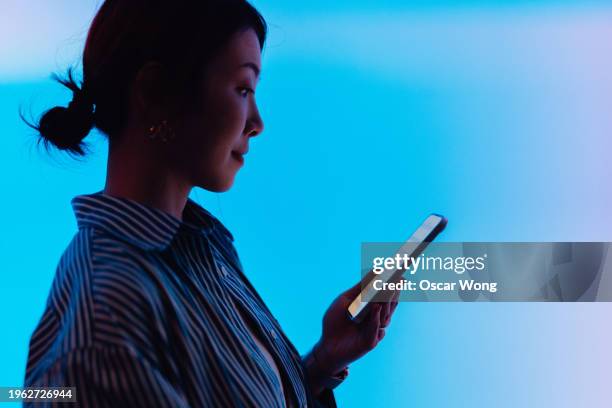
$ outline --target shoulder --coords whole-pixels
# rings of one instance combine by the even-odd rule
[[[159,286],[155,281],[153,271],[155,267],[147,252],[93,228],[83,228],[75,235],[60,259],[56,272],[47,306],[56,315],[61,327],[67,330],[75,329],[82,332],[82,336],[76,336],[76,342],[65,343],[64,348],[89,346],[100,341],[122,344],[125,340],[143,335],[152,337],[155,324],[148,324],[162,313]]]
[[[83,228],[77,232],[60,258],[56,271],[51,296],[59,298],[66,295],[66,291],[78,288],[91,291],[102,284],[120,284],[145,286],[151,283],[147,270],[154,268],[147,252],[94,228]]]
[[[155,352],[167,339],[163,307],[159,292],[149,272],[145,253],[95,229],[83,228],[75,235],[60,258],[43,314],[31,336],[26,374],[29,381],[49,369],[55,362],[76,350],[87,348],[122,347],[155,363],[158,357]]]

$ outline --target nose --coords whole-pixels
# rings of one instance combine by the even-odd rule
[[[250,138],[258,135],[263,132],[264,128],[264,124],[256,104],[253,101],[253,108],[251,114],[249,118],[248,130],[247,134]]]

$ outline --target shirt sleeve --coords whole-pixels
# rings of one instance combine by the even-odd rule
[[[302,365],[308,378],[308,382],[314,378],[323,381],[326,387],[318,396],[312,396],[315,408],[335,408],[337,407],[333,389],[345,380],[348,375],[348,368],[346,368],[333,377],[322,377],[321,374],[317,368],[313,353],[311,350],[310,352],[302,356]]]
[[[337,407],[333,390],[329,389],[325,389],[318,397],[314,399],[315,404],[315,408],[337,408]]]
[[[159,370],[133,351],[123,347],[89,347],[73,350],[61,356],[41,375],[25,386],[32,387],[40,386],[53,387],[76,387],[76,399],[78,407],[106,407],[110,408],[129,407],[189,407],[180,389],[168,381]],[[69,403],[49,402],[24,403],[24,407],[43,407],[74,406]]]
[[[53,401],[30,403],[32,407],[53,406],[106,407],[110,408],[133,407],[187,407],[188,403],[180,382],[165,326],[167,319],[163,312],[157,291],[137,258],[127,253],[114,252],[118,260],[95,265],[88,261],[94,259],[86,242],[79,247],[78,255],[71,258],[81,260],[68,263],[59,269],[43,324],[39,326],[31,342],[28,369],[24,383],[26,387],[75,387],[76,404]]]

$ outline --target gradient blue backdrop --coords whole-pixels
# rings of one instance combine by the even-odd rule
[[[265,0],[254,2],[270,23],[270,38],[263,56],[263,72],[257,95],[266,130],[253,144],[232,191],[220,195],[198,190],[191,196],[220,218],[233,233],[245,270],[300,351],[305,352],[319,337],[321,315],[334,297],[359,279],[359,250],[361,241],[402,241],[430,211],[442,212],[450,219],[443,240],[553,241],[612,240],[610,165],[612,118],[612,9],[603,1],[412,1],[288,2]],[[339,406],[516,407],[610,407],[612,354],[609,304],[401,304],[385,339],[374,352],[352,365],[349,379],[336,391]],[[90,0],[4,0],[0,24],[0,160],[4,221],[0,244],[2,283],[0,289],[0,386],[22,385],[29,337],[42,312],[57,261],[77,228],[69,203],[73,196],[103,189],[107,145],[100,135],[89,136],[94,153],[82,164],[57,154],[49,156],[35,147],[35,139],[16,114],[20,104],[37,114],[48,107],[68,102],[70,95],[48,79],[50,73],[78,62],[88,26],[99,2]]]

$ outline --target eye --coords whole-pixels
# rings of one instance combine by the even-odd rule
[[[247,97],[249,93],[250,93],[254,94],[254,90],[250,88],[246,87],[245,87],[238,88],[238,89],[242,97]]]

